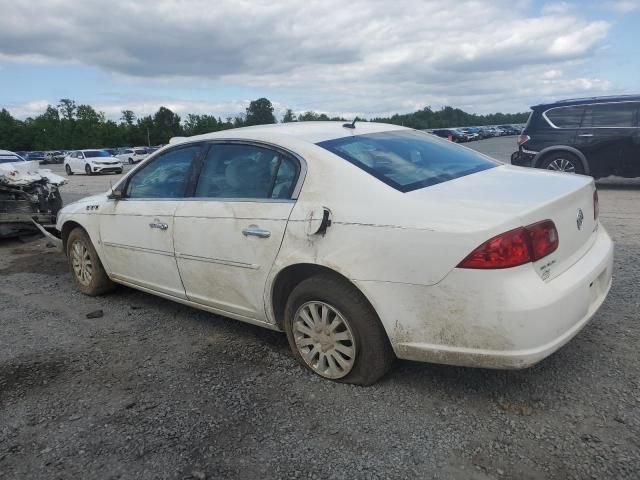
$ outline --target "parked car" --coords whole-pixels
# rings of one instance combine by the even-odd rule
[[[612,96],[565,100],[550,104],[534,105],[527,124],[518,139],[518,150],[511,155],[511,164],[588,175],[598,178],[613,175],[625,177],[640,177],[640,127],[638,118],[640,110],[640,96]]]
[[[457,143],[466,142],[467,138],[463,133],[458,131],[454,129],[434,129],[431,133],[442,138],[448,138],[450,137],[453,142]]]
[[[43,162],[44,160],[44,152],[40,151],[30,151],[32,152],[27,152],[25,159],[29,161],[34,161]]]
[[[46,164],[58,164],[63,163],[64,159],[67,153],[63,151],[49,151],[44,153],[43,159],[41,163]]]
[[[105,150],[91,149],[72,151],[65,157],[64,164],[67,175],[72,175],[76,173],[83,173],[90,175],[101,173],[115,173],[119,174],[123,172],[123,165],[121,160],[110,155]]]
[[[105,294],[118,282],[177,302],[286,333],[293,354],[305,367],[325,378],[364,385],[373,383],[387,371],[394,358],[490,368],[521,368],[530,366],[560,348],[581,330],[602,304],[611,286],[613,245],[604,227],[598,222],[597,193],[592,178],[515,168],[420,131],[379,123],[303,122],[243,128],[175,140],[132,170],[109,191],[69,205],[59,213],[57,226],[77,288],[87,295]]]
[[[130,164],[134,164],[140,162],[148,156],[149,152],[147,147],[136,147],[134,148],[126,148],[120,149],[116,157],[122,161]]]
[[[467,141],[473,141],[481,139],[479,132],[475,129],[471,127],[463,127],[461,128],[455,129],[459,131],[466,137]]]
[[[504,133],[504,135],[518,135],[521,131],[512,125],[501,125],[497,127],[502,130]]]

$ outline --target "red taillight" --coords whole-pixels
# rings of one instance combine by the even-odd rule
[[[598,219],[599,213],[599,203],[598,194],[597,190],[594,190],[593,197],[593,203],[594,217],[594,221]]]
[[[517,144],[520,146],[527,142],[530,138],[529,136],[524,134],[520,134],[517,141]]]
[[[559,242],[557,230],[554,224],[550,219],[527,226],[515,229],[492,238],[478,247],[459,264],[457,268],[480,269],[500,269],[513,267],[536,261],[548,255],[557,249]]]
[[[558,247],[559,242],[558,233],[554,223],[550,220],[546,220],[525,227],[529,235],[531,243],[532,261],[534,262],[541,259],[555,251]]]

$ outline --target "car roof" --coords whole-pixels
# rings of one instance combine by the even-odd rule
[[[397,130],[409,130],[408,128],[390,124],[370,122],[355,122],[355,128],[349,128],[342,126],[351,122],[316,121],[314,122],[296,122],[245,127],[215,132],[191,137],[177,138],[172,143],[187,141],[223,138],[250,138],[254,136],[265,137],[272,137],[277,141],[276,137],[287,138],[291,137],[311,143],[316,143],[350,136],[376,133]]]
[[[564,106],[588,104],[606,103],[619,102],[640,101],[640,95],[635,94],[633,95],[623,95],[601,96],[579,98],[559,100],[551,103],[545,103],[532,106],[530,108],[536,110],[538,109]]]

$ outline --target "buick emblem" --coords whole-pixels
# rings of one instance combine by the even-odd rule
[[[579,230],[583,229],[582,228],[584,217],[583,212],[581,208],[579,208],[577,214],[576,222],[578,231]]]

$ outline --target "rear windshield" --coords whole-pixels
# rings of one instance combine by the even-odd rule
[[[318,145],[341,157],[401,192],[407,192],[440,183],[494,167],[499,164],[471,150],[419,131],[393,131],[364,135],[359,135],[320,142]]]

